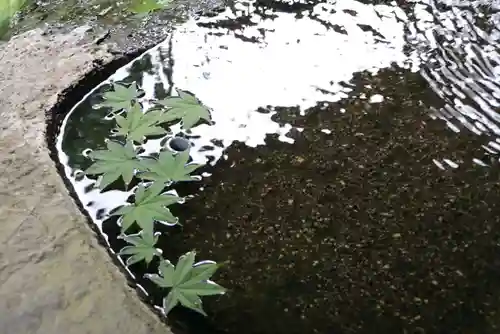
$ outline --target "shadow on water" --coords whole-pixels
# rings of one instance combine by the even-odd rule
[[[497,133],[500,70],[497,22],[500,8],[471,2],[466,6],[433,1],[412,3],[399,8],[348,1],[329,4],[289,4],[274,2],[236,5],[225,14],[181,25],[169,40],[111,77],[113,81],[139,82],[148,98],[166,96],[175,88],[188,89],[213,109],[214,125],[200,125],[187,134],[174,125],[168,138],[179,135],[190,141],[193,160],[208,163],[202,170],[212,174],[200,181],[175,187],[179,194],[196,196],[171,210],[184,222],[182,227],[161,227],[159,246],[170,260],[194,248],[201,258],[228,262],[215,279],[230,290],[225,296],[203,300],[209,316],[206,320],[178,307],[169,319],[179,332],[245,334],[330,333],[496,333],[500,324],[500,198]],[[124,246],[116,221],[105,214],[125,201],[128,193],[113,190],[102,194],[84,190],[93,180],[74,181],[73,172],[88,165],[80,152],[101,147],[111,131],[111,122],[103,121],[106,111],[92,109],[102,85],[71,112],[62,128],[59,158],[82,204],[115,253]],[[156,263],[147,268],[141,263],[129,268],[138,285],[149,293],[149,303],[159,306],[165,293],[141,277],[155,268]],[[146,151],[157,151],[162,138],[143,145]],[[298,28],[290,38],[289,27]]]

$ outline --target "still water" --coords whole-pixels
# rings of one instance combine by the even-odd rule
[[[263,333],[494,333],[500,325],[500,259],[500,190],[498,186],[500,141],[500,1],[422,1],[371,3],[347,0],[318,2],[237,2],[216,14],[192,18],[177,27],[165,41],[115,73],[77,104],[64,120],[56,145],[61,163],[83,206],[115,252],[124,245],[117,239],[119,227],[106,213],[124,203],[134,190],[99,192],[91,187],[95,181],[78,173],[89,165],[82,152],[103,147],[113,125],[105,110],[92,108],[111,81],[138,82],[145,92],[142,102],[147,109],[150,99],[164,97],[178,89],[190,91],[212,110],[213,124],[202,124],[185,133],[176,124],[169,135],[142,144],[144,155],[158,152],[172,135],[189,138],[193,161],[206,164],[201,182],[175,189],[180,194],[194,196],[175,210],[183,222],[182,229],[163,227],[159,245],[171,260],[194,247],[207,259],[230,262],[216,280],[232,292],[218,299],[206,301],[209,318],[200,332]],[[142,278],[144,268],[131,268],[130,273],[155,305],[161,305],[161,294]]]

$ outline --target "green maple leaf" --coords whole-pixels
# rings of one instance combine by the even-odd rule
[[[194,179],[192,175],[188,175],[202,165],[193,163],[188,163],[190,155],[188,150],[175,154],[169,151],[162,151],[157,159],[145,159],[143,163],[145,167],[145,171],[139,174],[138,177],[144,180],[155,181],[166,183],[184,181],[190,181]]]
[[[132,106],[133,102],[137,100],[141,94],[137,87],[137,85],[134,81],[129,87],[117,83],[113,83],[113,90],[105,92],[103,95],[104,101],[96,105],[96,108],[107,107],[111,108],[113,112],[119,111],[124,109],[129,110]]]
[[[116,135],[123,136],[136,142],[143,143],[145,138],[148,136],[165,134],[168,131],[157,125],[165,122],[161,117],[166,114],[159,110],[148,111],[144,113],[138,103],[135,103],[127,113],[126,117],[116,114],[115,119],[118,125]]]
[[[182,124],[184,129],[190,129],[202,119],[209,121],[211,120],[209,109],[205,106],[192,95],[186,92],[177,89],[179,96],[171,97],[158,101],[158,103],[168,108],[166,116],[171,118],[171,120],[182,119]]]
[[[223,294],[227,291],[223,287],[209,280],[218,268],[218,265],[212,261],[203,261],[195,264],[195,252],[191,251],[181,256],[175,267],[169,260],[163,260],[158,267],[159,274],[147,274],[146,277],[162,288],[171,288],[170,292],[163,300],[163,309],[167,315],[173,308],[179,304],[205,315],[202,305],[201,296],[206,296]]]
[[[125,235],[119,237],[124,240],[131,245],[125,247],[121,249],[118,255],[129,255],[126,261],[126,265],[129,266],[144,260],[148,264],[153,260],[154,256],[160,257],[162,253],[160,249],[154,248],[157,242],[160,234],[159,232],[154,234],[142,231],[137,234]]]
[[[135,221],[142,229],[146,233],[152,234],[154,230],[154,222],[156,221],[161,222],[167,225],[175,225],[178,223],[176,218],[167,207],[182,200],[180,198],[174,195],[166,194],[160,194],[164,188],[164,184],[160,182],[156,182],[146,188],[143,184],[139,185],[135,193],[135,201],[133,204],[122,206],[112,214],[113,216],[118,215],[122,215],[122,232],[124,232],[130,228]]]
[[[102,174],[99,183],[99,187],[102,192],[107,186],[121,177],[127,187],[129,185],[134,175],[134,170],[144,168],[141,162],[137,157],[137,153],[132,144],[129,140],[125,145],[109,140],[107,142],[107,150],[97,150],[89,153],[89,157],[95,161],[85,172],[88,175],[95,175]]]

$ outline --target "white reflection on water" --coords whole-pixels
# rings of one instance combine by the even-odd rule
[[[453,132],[470,131],[475,134],[495,137],[500,135],[500,2],[496,1],[475,1],[427,0],[416,2],[412,19],[408,21],[409,40],[413,48],[413,54],[421,60],[423,64],[420,72],[434,91],[444,101],[444,107],[433,110],[432,117],[443,119]],[[485,147],[486,151],[498,155],[500,149],[493,138]]]
[[[266,18],[247,5],[242,5],[234,12],[229,9],[217,16],[210,18],[192,19],[177,28],[171,37],[174,62],[173,79],[174,87],[191,91],[205,104],[211,108],[214,125],[201,125],[192,130],[190,137],[192,144],[192,157],[196,162],[206,163],[210,157],[213,164],[224,155],[224,150],[236,140],[251,146],[261,145],[268,134],[278,134],[281,141],[293,143],[293,139],[286,136],[292,128],[290,124],[280,125],[270,119],[276,112],[271,106],[298,106],[302,113],[308,108],[315,106],[318,101],[337,101],[348,96],[352,88],[342,86],[340,82],[348,82],[356,72],[367,70],[373,73],[394,63],[404,66],[412,65],[402,51],[405,44],[404,29],[407,17],[398,6],[368,5],[356,1],[346,0],[315,5],[311,15],[299,18],[290,13],[275,13],[275,18]],[[96,190],[88,192],[83,189],[94,181],[85,176],[81,182],[74,179],[74,171],[68,164],[69,159],[61,149],[65,125],[72,112],[64,120],[57,142],[60,160],[82,203],[95,203],[85,207],[102,233],[103,217],[97,217],[97,211],[107,213],[124,202],[129,194],[118,191],[111,191],[101,194]],[[168,86],[168,81],[161,70],[165,66],[159,54],[169,48],[170,39],[147,52],[159,75],[144,74],[140,84],[146,92],[145,98],[154,97],[154,86],[158,81]],[[247,14],[254,24],[235,31],[222,28],[199,27],[198,23],[206,23],[235,18]],[[132,62],[118,71],[104,83],[122,80],[128,76]],[[143,145],[145,155],[160,150],[162,140],[152,140]],[[181,132],[179,124],[171,128],[176,134]],[[257,112],[257,108],[267,108],[268,113]],[[371,30],[362,29],[360,25],[371,26]],[[338,29],[330,29],[328,25],[335,25]],[[244,38],[255,38],[252,43]],[[214,139],[222,144],[214,145]],[[202,151],[201,147],[210,148]]]
[[[224,155],[224,150],[236,140],[250,146],[262,145],[267,135],[276,133],[283,142],[293,143],[293,139],[287,136],[292,128],[289,124],[280,125],[271,119],[276,112],[273,106],[298,107],[302,114],[319,102],[335,102],[347,97],[352,90],[347,84],[356,72],[367,71],[374,73],[395,64],[421,73],[445,103],[443,108],[434,110],[433,116],[444,119],[454,131],[468,130],[478,134],[485,133],[498,135],[500,131],[498,108],[500,104],[500,57],[498,51],[500,15],[498,6],[489,6],[489,14],[478,18],[490,28],[481,28],[478,19],[474,14],[478,5],[442,7],[442,3],[430,0],[416,2],[408,16],[396,5],[368,5],[352,0],[334,1],[316,5],[311,13],[297,19],[295,14],[266,12],[265,18],[250,5],[239,5],[235,12],[229,9],[215,17],[190,20],[177,28],[168,40],[147,52],[157,73],[153,75],[144,73],[141,84],[148,99],[155,96],[154,85],[159,82],[169,86],[168,79],[161,70],[165,65],[160,53],[172,52],[174,62],[173,73],[174,87],[192,92],[212,110],[214,125],[199,125],[189,135],[192,146],[192,159],[205,164],[210,158],[213,164]],[[102,194],[97,191],[84,192],[84,188],[93,182],[89,177],[77,182],[67,156],[62,150],[65,125],[72,112],[64,120],[57,142],[60,160],[81,201],[102,233],[103,217],[97,217],[97,211],[106,213],[124,203],[129,193],[110,191]],[[204,27],[199,25],[236,18],[247,14],[253,24],[234,30]],[[122,80],[128,76],[132,62],[118,71],[105,82]],[[143,145],[146,154],[160,150],[162,140],[152,140]],[[444,157],[441,161],[432,160],[440,168],[458,168],[458,163]],[[483,147],[496,155],[500,151],[500,144],[493,140]],[[383,103],[384,96],[377,94],[366,98],[372,103]],[[171,127],[175,134],[181,133],[180,126]],[[410,43],[410,53],[405,54],[402,49]],[[476,164],[486,166],[481,160],[474,158]],[[258,108],[264,108],[265,112],[258,112]]]
[[[299,107],[302,114],[320,101],[335,102],[347,97],[352,89],[340,83],[350,81],[355,73],[366,70],[374,74],[380,69],[388,67],[395,63],[403,67],[411,64],[403,52],[406,15],[399,7],[384,5],[367,5],[352,0],[317,4],[309,15],[298,19],[293,13],[277,13],[275,18],[265,17],[250,6],[240,6],[241,10],[235,12],[229,9],[216,17],[189,21],[174,32],[172,40],[174,65],[173,80],[175,87],[193,92],[204,103],[212,108],[214,125],[200,125],[193,130],[194,159],[203,162],[208,154],[214,158],[213,164],[221,157],[225,148],[236,140],[252,147],[263,145],[267,134],[278,134],[281,141],[293,143],[293,139],[286,137],[292,127],[288,124],[280,125],[270,119],[276,112],[271,106],[290,107]],[[254,25],[248,25],[236,30],[225,28],[203,27],[199,25],[237,18],[246,14]],[[158,143],[150,142],[146,147],[147,153],[159,150]],[[212,147],[211,151],[202,153],[196,150],[204,146]],[[223,143],[218,147],[213,144],[214,139]],[[266,108],[268,113],[256,112],[260,108]],[[370,26],[371,30],[364,29],[363,25]]]

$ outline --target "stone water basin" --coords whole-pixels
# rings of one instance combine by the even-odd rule
[[[110,90],[110,83],[137,84],[144,92],[140,100],[146,110],[153,100],[177,94],[178,90],[189,92],[210,109],[211,122],[201,122],[187,132],[175,122],[166,136],[151,138],[141,145],[143,157],[160,151],[173,136],[189,140],[191,162],[202,164],[196,182],[174,184],[174,192],[187,200],[170,208],[183,225],[155,224],[155,231],[161,232],[157,246],[171,262],[193,248],[201,259],[225,263],[213,279],[229,290],[223,296],[203,298],[207,318],[177,306],[167,320],[174,330],[201,333],[494,333],[498,327],[500,206],[498,183],[498,108],[500,104],[499,5],[474,2],[414,1],[403,6],[346,0],[319,3],[239,2],[219,14],[192,19],[176,28],[166,40],[119,70],[93,90],[66,115],[55,142],[62,173],[90,221],[123,268],[126,257],[115,256],[125,244],[113,212],[133,195],[137,179],[127,188],[115,185],[103,193],[94,187],[95,178],[81,174],[91,163],[87,152],[105,148],[105,141],[113,136],[110,109],[98,108],[102,93]],[[153,265],[135,264],[125,270],[144,300],[160,313],[165,292],[143,277],[155,270]]]

